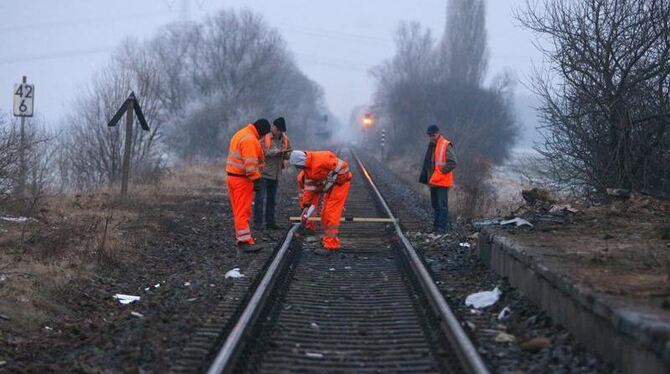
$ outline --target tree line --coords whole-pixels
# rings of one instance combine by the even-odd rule
[[[492,166],[502,164],[508,157],[518,131],[512,105],[513,81],[507,74],[498,75],[486,86],[484,80],[488,65],[488,54],[486,28],[486,4],[484,0],[450,0],[447,7],[447,24],[442,36],[438,41],[430,31],[416,22],[400,24],[395,36],[396,54],[371,71],[377,83],[373,109],[387,130],[387,141],[392,151],[389,156],[401,158],[413,157],[422,161],[427,141],[425,130],[429,124],[437,124],[445,136],[451,139],[458,156],[457,181],[460,190],[466,192],[467,206],[474,210],[484,189],[490,189],[484,182],[490,174]]]
[[[47,140],[52,148],[50,152],[39,152],[36,146],[30,147],[29,153],[48,157],[49,170],[43,182],[59,190],[88,190],[117,183],[121,178],[124,132],[124,126],[108,128],[107,123],[132,90],[137,96],[151,130],[133,132],[133,145],[131,157],[132,173],[137,179],[152,178],[160,174],[167,163],[204,161],[218,159],[227,152],[228,139],[234,131],[246,123],[261,117],[285,117],[290,125],[289,134],[297,145],[309,141],[311,125],[321,119],[325,110],[322,89],[301,72],[278,31],[266,23],[262,17],[248,10],[224,10],[199,23],[176,23],[165,26],[151,39],[143,41],[131,38],[124,41],[116,50],[107,65],[98,71],[83,93],[76,98],[73,107],[56,133],[41,132],[36,138]],[[0,189],[6,193],[11,192],[15,183],[16,137],[9,116],[0,117]]]

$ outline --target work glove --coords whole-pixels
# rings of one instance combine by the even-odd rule
[[[301,224],[305,225],[308,221],[309,217],[313,214],[316,209],[317,208],[313,205],[308,206],[310,207],[305,208],[301,214]]]
[[[256,192],[260,191],[260,184],[261,180],[259,179],[253,181],[253,191]]]

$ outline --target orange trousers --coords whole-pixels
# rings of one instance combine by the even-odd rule
[[[245,242],[253,245],[255,242],[251,234],[250,226],[249,222],[252,215],[252,204],[254,196],[253,183],[250,179],[245,177],[227,175],[228,192],[233,214],[236,237],[237,242]]]
[[[330,191],[324,198],[324,205],[321,217],[321,224],[324,233],[322,239],[322,246],[327,249],[336,250],[340,248],[340,242],[338,237],[339,231],[340,221],[345,205],[350,187],[350,182],[348,181],[340,185],[335,184]]]

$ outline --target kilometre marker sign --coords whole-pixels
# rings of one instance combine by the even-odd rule
[[[33,117],[34,89],[34,84],[20,83],[19,84],[15,84],[13,94],[14,101],[13,102],[13,112],[14,116],[19,117]]]

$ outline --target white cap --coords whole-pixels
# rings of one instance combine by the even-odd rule
[[[299,166],[304,167],[306,163],[306,153],[302,151],[293,150],[290,155],[289,162],[289,163],[294,166]]]

